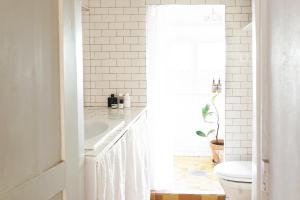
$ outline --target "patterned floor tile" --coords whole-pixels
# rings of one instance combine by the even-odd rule
[[[195,157],[179,156],[175,156],[174,159],[174,186],[170,190],[162,191],[153,191],[151,196],[151,200],[225,200],[225,197],[223,189],[218,181],[217,177],[214,176],[213,171],[214,164],[211,161],[211,157]]]

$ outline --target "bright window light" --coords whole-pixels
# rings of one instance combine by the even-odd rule
[[[149,128],[150,133],[152,136],[152,148],[153,146],[152,159],[155,164],[152,169],[155,179],[152,187],[160,189],[164,188],[172,182],[173,155],[198,156],[210,156],[209,141],[213,138],[201,138],[195,134],[195,130],[208,128],[203,121],[201,113],[202,107],[209,102],[212,96],[211,90],[211,86],[213,78],[217,81],[220,77],[224,88],[216,103],[219,109],[220,115],[220,137],[224,136],[224,130],[225,119],[224,115],[225,107],[225,102],[224,98],[225,88],[224,82],[225,78],[225,7],[222,5],[195,5],[191,6],[179,5],[168,5],[164,6],[151,6],[148,8],[147,29],[147,93]]]

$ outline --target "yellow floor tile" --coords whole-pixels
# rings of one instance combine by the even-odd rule
[[[211,161],[211,157],[195,157],[179,156],[175,156],[174,159],[174,168],[175,172],[174,176],[175,176],[174,190],[181,193],[190,194],[224,194],[224,191],[217,178],[213,173],[213,169],[214,165]]]
[[[173,187],[168,190],[162,191],[153,191],[151,196],[151,200],[225,200],[225,195],[223,189],[218,180],[213,173],[213,169],[214,165],[211,161],[211,157],[195,157],[179,156],[175,156],[174,159],[174,183]]]

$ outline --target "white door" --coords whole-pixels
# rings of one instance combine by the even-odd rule
[[[62,8],[63,0],[0,0],[0,7],[0,122],[0,200],[50,200],[64,199],[69,195],[64,191],[68,190],[68,165],[65,161],[66,156],[65,152],[73,148],[74,142],[65,145],[64,109],[65,93],[64,64],[63,40],[65,36],[62,18]]]

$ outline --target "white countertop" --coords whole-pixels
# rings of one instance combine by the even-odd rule
[[[132,108],[117,109],[113,109],[105,107],[85,107],[85,123],[89,123],[93,121],[98,121],[103,122],[109,125],[110,127],[106,136],[107,136],[101,143],[97,144],[97,148],[91,148],[90,144],[85,144],[85,156],[96,156],[108,149],[122,136],[134,121],[139,118],[139,116],[145,112],[146,108],[140,108],[136,107]],[[86,143],[90,143],[91,141],[86,140]]]
[[[100,120],[106,121],[118,119],[124,120],[126,124],[127,123],[128,123],[138,116],[141,112],[145,110],[146,108],[141,107],[136,107],[120,109],[113,109],[105,107],[85,107],[84,112],[85,110],[85,120],[102,119]]]

